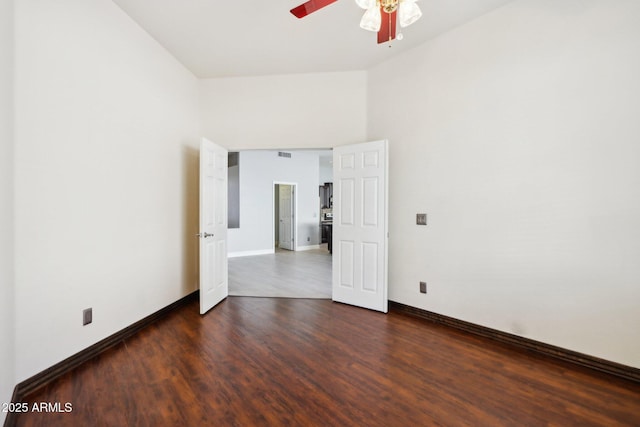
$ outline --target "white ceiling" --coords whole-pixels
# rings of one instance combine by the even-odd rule
[[[448,30],[471,20],[513,0],[420,0],[423,17],[411,26],[402,30],[404,40],[381,45],[376,44],[376,34],[358,28],[363,11],[351,0],[340,0],[302,19],[296,18],[288,11],[305,0],[113,0],[134,20],[199,78],[364,70],[392,56],[416,46]]]

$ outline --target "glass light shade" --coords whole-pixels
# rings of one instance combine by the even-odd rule
[[[414,0],[405,0],[400,3],[399,8],[399,21],[401,27],[406,27],[410,25],[416,21],[422,16],[422,12]]]
[[[364,14],[360,23],[361,28],[369,31],[378,32],[381,26],[381,12],[379,7],[375,6],[368,9]]]
[[[355,0],[356,4],[363,9],[365,9],[367,10],[371,8],[376,6],[376,0]]]

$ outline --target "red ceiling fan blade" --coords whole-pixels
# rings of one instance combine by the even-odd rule
[[[378,44],[388,42],[396,38],[396,33],[397,11],[388,14],[381,9],[381,14],[382,16],[380,29],[378,33]]]
[[[333,3],[338,0],[310,0],[290,10],[290,12],[298,18],[302,18],[320,9]]]

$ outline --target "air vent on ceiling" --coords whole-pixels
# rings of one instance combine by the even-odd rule
[[[279,157],[290,158],[292,157],[291,153],[287,152],[278,152],[278,155]]]

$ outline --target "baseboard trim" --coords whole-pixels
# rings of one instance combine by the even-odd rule
[[[232,252],[228,253],[227,257],[230,258],[261,255],[273,254],[275,253],[275,249],[265,249],[263,250],[252,250],[248,251]]]
[[[12,427],[16,425],[18,412],[7,412],[6,415],[3,425],[5,427]],[[17,385],[14,389],[11,400],[12,403],[16,403],[19,402],[18,397]]]
[[[317,245],[316,243],[316,245],[298,246],[296,249],[296,251],[303,251],[320,249],[321,247],[321,245]]]
[[[197,290],[184,297],[119,331],[41,372],[17,384],[14,390],[12,402],[17,403],[22,402],[26,397],[57,379],[67,373],[119,343],[131,337],[144,328],[150,325],[176,309],[193,301],[198,299],[199,295],[199,291]],[[10,412],[4,422],[5,427],[13,426],[15,422]]]
[[[389,300],[389,310],[417,317],[486,338],[560,360],[616,376],[633,382],[640,383],[640,369],[624,365],[548,344],[515,335],[428,311]]]

